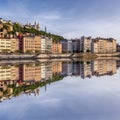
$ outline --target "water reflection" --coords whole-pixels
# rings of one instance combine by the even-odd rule
[[[120,60],[98,60],[94,61],[92,60],[90,61],[77,61],[55,62],[36,62],[16,64],[7,64],[5,63],[0,65],[0,101],[4,101],[4,100],[13,98],[14,96],[18,96],[22,94],[26,94],[29,95],[33,94],[35,95],[39,95],[40,89],[37,89],[44,86],[46,91],[46,85],[56,81],[62,80],[64,77],[69,76],[79,76],[83,79],[87,78],[91,78],[92,76],[96,76],[98,77],[106,75],[110,75],[110,76],[116,73],[118,68],[120,67]]]

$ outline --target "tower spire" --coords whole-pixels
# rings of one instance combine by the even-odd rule
[[[45,28],[45,36],[46,38],[47,29],[46,25]]]

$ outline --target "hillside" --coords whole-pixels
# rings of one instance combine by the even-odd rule
[[[0,22],[0,32],[4,34],[4,38],[5,37],[8,35],[14,35],[15,36],[17,34],[21,33],[25,35],[34,34],[35,35],[39,35],[43,36],[52,37],[53,41],[59,41],[64,39],[63,36],[56,35],[51,33],[45,33],[45,31],[39,30],[36,29],[32,27],[28,27],[24,25],[20,25],[19,23],[6,22],[2,23],[4,22]]]

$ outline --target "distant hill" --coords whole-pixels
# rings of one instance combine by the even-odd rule
[[[14,36],[20,33],[24,34],[25,35],[31,35],[31,34],[35,35],[39,35],[43,36],[52,37],[53,41],[57,41],[57,42],[64,39],[64,37],[62,36],[57,35],[49,33],[47,33],[44,31],[36,29],[31,26],[27,27],[29,26],[23,25],[22,25],[16,22],[14,23],[10,22],[12,21],[7,21],[3,20],[5,21],[0,21],[0,32],[3,32],[4,36],[7,36],[7,34],[11,35],[15,35]]]

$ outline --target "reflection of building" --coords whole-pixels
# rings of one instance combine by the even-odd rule
[[[91,66],[91,62],[90,61],[86,62],[84,62],[84,61],[80,63],[80,74],[83,79],[87,77],[89,77],[89,79],[92,75]]]
[[[62,65],[62,73],[64,76],[71,75],[80,75],[80,67],[78,62],[63,62]]]
[[[10,66],[0,66],[0,81],[11,81],[9,80],[15,81],[19,79],[19,68],[18,67]]]
[[[120,66],[120,60],[117,60],[116,63],[118,65],[116,65],[118,69]]]
[[[67,73],[68,69],[68,65],[67,62],[63,62],[62,65],[62,74],[65,76],[67,76],[68,72]]]
[[[63,62],[62,65],[62,75],[67,76],[68,74],[68,76],[73,74],[73,66],[72,62]]]
[[[52,71],[54,75],[59,74],[61,74],[62,70],[62,62],[53,62],[52,65]]]
[[[80,62],[73,62],[72,65],[72,74],[75,75],[80,75]]]
[[[23,74],[22,72],[23,76],[23,79],[22,77],[23,81],[27,82],[28,81],[35,81],[36,82],[41,80],[41,67],[39,65],[33,64],[25,64],[27,65],[23,65]]]
[[[116,73],[116,66],[118,67],[120,66],[120,62],[118,59],[117,63],[115,60],[95,60],[97,61],[92,61],[70,62],[44,62],[38,63],[21,64],[13,66],[14,65],[4,65],[0,66],[0,101],[11,98],[15,95],[25,94],[30,95],[33,93],[34,95],[38,95],[39,94],[39,90],[38,87],[45,85],[45,91],[47,87],[47,83],[48,83],[54,82],[54,81],[63,79],[63,76],[74,76],[81,75],[81,78],[91,77],[93,75],[97,76],[108,75],[112,75]],[[51,80],[48,82],[47,81],[47,80]],[[42,82],[44,83],[39,83]]]
[[[102,75],[107,75],[107,74],[111,75],[116,73],[116,61],[114,60],[100,60],[98,61],[93,61],[92,64],[92,69],[93,75],[101,76]]]
[[[41,79],[47,79],[52,78],[52,63],[41,63]]]
[[[120,52],[120,45],[118,43],[117,46],[117,52]]]

